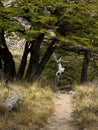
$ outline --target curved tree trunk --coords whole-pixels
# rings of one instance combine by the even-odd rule
[[[21,62],[17,75],[18,80],[19,79],[22,79],[24,75],[26,64],[27,66],[27,57],[29,53],[29,45],[31,45],[27,42],[26,42],[24,51]]]
[[[0,60],[2,60],[4,63],[4,72],[6,77],[9,78],[13,79],[15,77],[16,73],[15,64],[13,58],[13,57],[6,44],[5,38],[4,35],[4,30],[2,29],[0,29],[0,55],[1,59]]]
[[[0,59],[0,69],[2,69],[2,63]]]
[[[26,74],[26,78],[28,82],[29,80],[36,70],[38,66],[40,57],[40,46],[44,38],[44,34],[41,34],[36,38],[37,39],[31,42],[30,53],[30,59],[28,67]]]
[[[7,50],[5,49],[3,53],[4,69],[4,72],[7,78],[9,78],[13,79],[14,78],[16,74],[15,65],[12,54]]]
[[[33,74],[32,77],[30,79],[31,82],[34,82],[39,78],[45,67],[45,66],[47,63],[49,59],[53,53],[54,50],[56,46],[55,44],[57,41],[57,39],[53,39],[50,45],[47,49],[45,54],[44,55],[37,68],[35,74],[34,72],[34,76]]]
[[[90,61],[91,53],[87,51],[84,53],[84,58],[82,66],[81,75],[80,83],[83,83],[87,81],[87,77],[88,67]]]

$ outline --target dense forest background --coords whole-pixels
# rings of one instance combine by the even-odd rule
[[[97,60],[98,52],[97,48],[98,46],[97,41],[98,37],[97,32],[98,34],[98,12],[97,5],[98,5],[97,1],[91,0],[72,0],[46,1],[42,0],[37,2],[38,1],[28,1],[30,0],[22,1],[8,1],[2,0],[0,3],[0,58],[0,62],[1,78],[4,74],[4,77],[10,80],[15,79],[24,79],[28,82],[34,82],[40,78],[41,80],[45,80],[45,82],[51,82],[55,79],[55,75],[58,69],[56,64],[52,57],[54,51],[58,59],[62,57],[61,63],[65,70],[60,77],[60,83],[61,85],[78,83],[82,83],[86,81],[91,81],[97,79],[98,69]],[[10,46],[14,49],[15,44],[16,39],[18,44],[19,40],[21,40],[19,47],[23,44],[23,49],[20,55],[16,55],[21,61],[17,67],[13,52],[11,51]],[[11,41],[11,36],[15,40]]]
[[[49,117],[54,113],[55,107],[54,99],[59,102],[56,102],[58,110],[58,119],[62,114],[61,108],[63,109],[64,123],[69,120],[69,118],[73,119],[75,124],[78,124],[79,130],[98,130],[98,80],[98,14],[98,0],[32,0],[0,0],[0,130],[38,130],[45,125]],[[67,117],[65,112],[68,110]],[[70,106],[70,109],[67,107]],[[68,118],[66,121],[66,117]]]

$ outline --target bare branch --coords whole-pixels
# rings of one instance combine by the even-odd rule
[[[14,92],[13,96],[5,101],[2,105],[9,111],[11,111],[19,101],[20,100],[18,94],[17,96],[16,92]]]

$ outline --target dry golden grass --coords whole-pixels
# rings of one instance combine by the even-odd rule
[[[44,124],[47,120],[49,116],[53,113],[54,109],[54,103],[52,99],[52,92],[49,88],[49,87],[42,88],[41,86],[36,83],[37,84],[31,85],[26,83],[20,84],[22,83],[16,83],[10,84],[13,86],[13,90],[9,90],[6,88],[4,88],[4,83],[3,80],[0,84],[0,105],[4,101],[12,96],[14,91],[18,94],[17,95],[21,98],[21,101],[18,103],[13,111],[9,112],[1,105],[0,106],[0,130],[34,130],[37,126],[37,128]]]
[[[88,84],[76,87],[75,89],[75,93],[73,99],[74,111],[73,115],[74,113],[75,118],[79,125],[81,129],[86,130],[98,130],[98,124],[97,126],[98,122],[98,86],[95,85],[90,83],[91,84]]]

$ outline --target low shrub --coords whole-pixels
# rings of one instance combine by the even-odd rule
[[[83,129],[88,130],[98,130],[98,124],[97,126],[98,122],[98,87],[96,85],[92,84],[89,84],[85,85],[79,86],[75,88],[75,93],[73,99],[73,104],[74,108],[73,113],[74,111],[74,116],[79,125],[80,129],[83,130],[81,129],[85,130]]]
[[[21,84],[15,83],[11,84],[12,87],[13,85],[13,89],[9,89],[5,88],[4,87],[3,83],[0,83],[0,104],[1,104],[6,100],[10,98],[11,98],[12,94],[13,96],[14,90],[20,98],[21,100],[15,107],[12,111],[8,112],[2,105],[0,105],[0,130],[29,130],[34,130],[34,129],[39,127],[43,125],[47,120],[49,116],[53,113],[54,109],[54,104],[52,96],[53,95],[51,89],[48,88],[50,87],[40,87],[40,85],[38,84],[31,85],[26,83]]]

